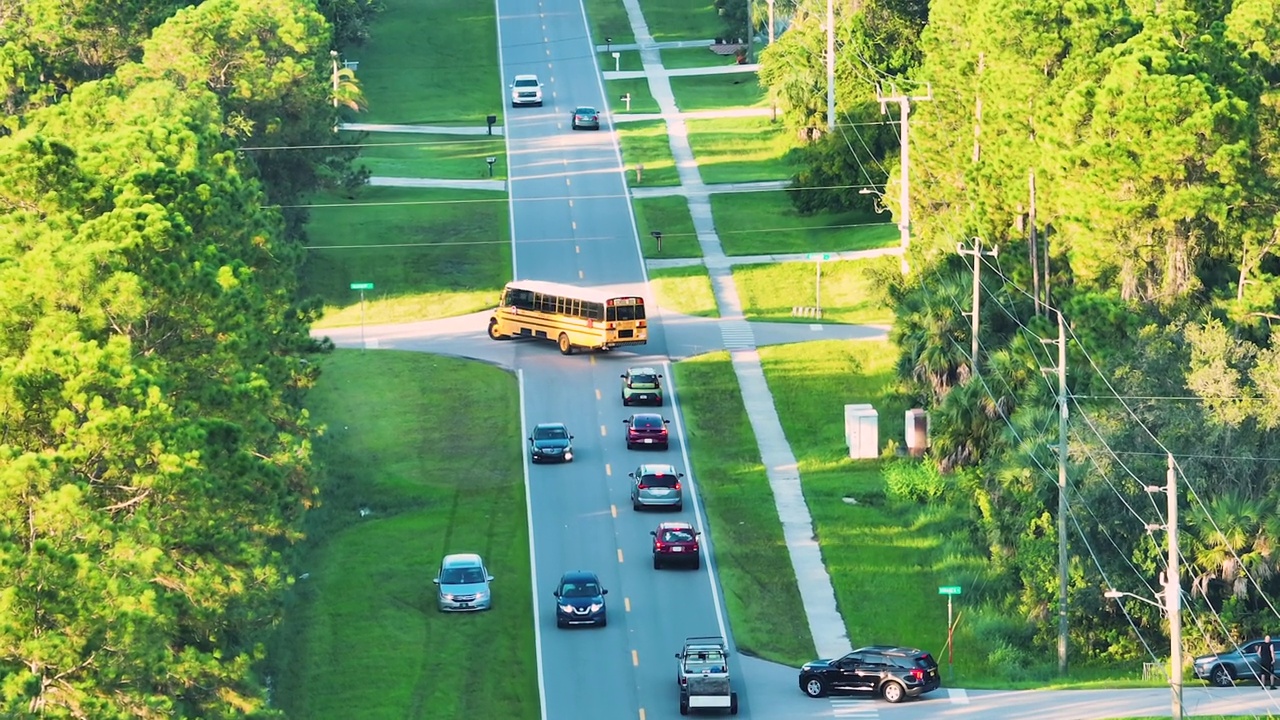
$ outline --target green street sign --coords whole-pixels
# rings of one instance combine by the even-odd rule
[[[939,595],[961,595],[961,586],[939,586],[938,591]]]
[[[828,253],[811,253],[806,255],[806,259],[823,260],[830,260],[832,256]]]
[[[375,285],[371,282],[363,282],[361,283],[350,283],[350,290],[373,290]]]

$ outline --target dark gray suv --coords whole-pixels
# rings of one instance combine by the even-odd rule
[[[1257,639],[1237,645],[1237,647],[1214,654],[1198,656],[1193,660],[1193,669],[1196,677],[1219,687],[1228,687],[1242,681],[1259,682],[1258,652],[1264,640]],[[1272,646],[1276,657],[1280,658],[1280,640],[1272,639]]]

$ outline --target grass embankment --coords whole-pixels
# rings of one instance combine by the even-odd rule
[[[717,306],[707,269],[702,264],[669,268],[656,268],[649,271],[650,285],[658,303],[663,309],[689,315],[707,317],[719,317]]]
[[[867,271],[872,266],[898,265],[898,258],[893,257],[853,261],[821,262],[821,279],[817,277],[816,262],[794,262],[733,266],[734,281],[747,318],[754,320],[890,325],[893,319],[893,312],[884,293]],[[816,306],[815,292],[820,293],[822,319],[791,317],[793,306]]]
[[[362,144],[358,165],[368,168],[371,175],[385,177],[458,179],[506,179],[505,141],[499,136],[474,136],[390,133],[343,133],[343,142]],[[496,158],[491,177],[489,173],[488,157]]]
[[[321,504],[308,513],[306,547],[299,566],[309,577],[297,582],[269,660],[277,680],[275,704],[291,717],[318,720],[436,718],[538,718],[539,712],[522,465],[517,381],[511,374],[485,364],[417,353],[339,350],[320,359],[323,374],[306,401],[314,423],[328,429],[315,444]],[[436,610],[433,579],[443,554],[479,551],[495,576],[493,609],[486,613],[447,615]],[[502,682],[493,682],[493,658],[502,658]],[[449,426],[449,443],[441,445],[437,428]],[[510,442],[494,444],[493,437],[509,438]],[[459,471],[459,458],[466,458],[465,472]]]
[[[724,25],[713,0],[643,0],[641,6],[645,21],[654,40],[658,42],[685,40],[709,40],[724,34]]]
[[[627,183],[632,187],[651,186],[674,186],[680,183],[670,146],[665,122],[660,120],[621,123],[616,126],[626,172]],[[638,164],[644,167],[641,179],[637,183],[635,169]]]
[[[435,125],[485,125],[485,116],[501,109],[497,104],[505,97],[498,62],[494,3],[457,3],[446,0],[382,0],[383,9],[371,27],[370,40],[358,49],[358,56],[343,58],[360,62],[356,72],[369,108],[357,117],[360,122]]]
[[[615,118],[615,125],[618,125],[617,115],[660,113],[660,107],[652,95],[646,78],[631,78],[605,81],[606,100]],[[629,109],[622,97],[629,92],[631,100]]]
[[[348,288],[352,282],[373,282],[376,289],[365,293],[364,322],[370,324],[405,322],[465,314],[493,306],[502,287],[510,279],[511,253],[506,193],[475,191],[367,187],[353,198],[337,195],[316,197],[312,202],[333,207],[312,207],[308,227],[309,249],[303,273],[303,296],[321,298],[327,311],[315,328],[350,326],[361,323],[360,295]]]
[[[591,42],[595,45],[606,45],[606,38],[612,38],[612,45],[634,44],[634,37],[626,10],[621,0],[583,0],[591,35]],[[612,60],[610,56],[608,66],[602,61],[601,69],[612,69]]]
[[[684,76],[674,76],[669,79],[678,108],[683,112],[707,110],[723,110],[732,108],[769,107],[765,89],[759,84],[757,75],[752,72]]]
[[[732,55],[720,55],[711,51],[709,47],[699,47],[697,48],[688,48],[666,49],[660,51],[663,67],[669,69],[733,66],[737,64],[736,57]]]
[[[633,198],[632,202],[643,252],[645,258],[688,258],[701,257],[701,252],[686,197],[680,195],[645,198]],[[656,242],[651,235],[653,231],[663,232],[662,252],[658,252]]]
[[[686,426],[690,457],[714,536],[716,564],[734,636],[740,651],[796,667],[814,658],[815,648],[804,613],[773,497],[727,352],[719,352],[684,360],[673,366]]]
[[[687,120],[689,140],[703,180],[707,184],[788,180],[795,175],[797,168],[793,159],[795,150],[791,139],[781,125],[774,124],[766,117],[732,117],[724,118]]]
[[[597,52],[597,60],[599,68],[602,72],[621,71],[639,71],[644,69],[642,58],[638,50],[620,50]],[[619,58],[613,58],[612,52],[619,52]]]
[[[726,193],[712,194],[711,201],[714,221],[725,253],[732,256],[862,250],[890,246],[898,242],[898,230],[887,217],[855,211],[814,213],[810,215],[801,215],[791,202],[786,191],[770,192]]]

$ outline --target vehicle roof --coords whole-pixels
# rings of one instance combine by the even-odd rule
[[[442,562],[442,566],[451,568],[462,567],[471,567],[482,566],[483,562],[481,558],[478,554],[470,553],[459,553],[445,556]]]
[[[568,582],[574,583],[587,582],[593,582],[599,584],[598,576],[595,573],[587,571],[570,571],[564,573],[561,578],[561,583]]]
[[[574,113],[585,111],[592,112],[592,113],[596,112],[596,108],[593,106],[588,106],[582,105],[584,106],[577,106]]]
[[[666,530],[670,529],[672,530],[685,529],[692,530],[694,526],[690,523],[681,521],[669,521],[660,523],[658,527],[659,530]]]
[[[637,474],[669,474],[673,475],[678,474],[674,466],[669,464],[655,464],[651,463],[638,466],[637,470]]]
[[[602,302],[615,298],[644,298],[637,288],[628,289],[624,287],[596,286],[581,286],[537,280],[515,280],[507,283],[506,288],[515,288],[545,294],[591,301]]]
[[[853,650],[854,653],[863,652],[878,652],[882,654],[905,655],[923,655],[928,653],[916,648],[885,645],[874,645],[870,646],[866,646]]]
[[[514,76],[514,80],[525,80],[530,79],[537,80],[538,76],[535,74],[518,74]]]
[[[629,367],[627,371],[630,374],[648,374],[657,375],[658,373],[655,368],[646,366]]]
[[[661,422],[666,420],[660,413],[636,413],[631,416],[633,421],[642,419],[649,420],[653,420],[655,419]]]
[[[561,422],[549,422],[545,423],[539,423],[535,425],[535,429],[546,428],[566,428],[565,424]]]

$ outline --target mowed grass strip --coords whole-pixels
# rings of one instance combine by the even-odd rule
[[[717,231],[726,254],[733,256],[863,250],[891,246],[898,242],[898,229],[887,216],[871,214],[859,211],[825,212],[803,215],[796,210],[786,191],[771,192],[719,193],[711,195],[712,212]]]
[[[617,115],[628,113],[659,113],[660,109],[656,101],[651,94],[647,79],[642,78],[610,80],[605,82],[608,103],[615,117],[613,122],[618,123]],[[627,109],[627,103],[621,98],[627,94],[631,95],[630,110]]]
[[[672,69],[730,66],[738,64],[735,55],[720,55],[712,52],[709,47],[664,49],[660,51],[661,59],[664,68]]]
[[[621,123],[616,126],[626,172],[627,181],[630,186],[674,186],[680,183],[670,146],[665,121],[658,120]],[[643,164],[641,179],[637,183],[635,168]]]
[[[456,316],[493,306],[503,285],[510,279],[511,257],[507,199],[505,193],[417,188],[366,187],[353,198],[338,194],[314,198],[307,230],[309,243],[302,279],[302,296],[320,298],[326,314],[314,327],[321,328],[358,325],[361,321],[360,294],[348,288],[352,282],[373,282],[374,290],[366,292],[362,320],[369,325]]]
[[[681,314],[705,317],[719,317],[717,306],[707,269],[702,264],[669,268],[656,268],[649,271],[650,286],[660,307],[665,311],[673,311]]]
[[[683,112],[748,107],[769,107],[766,91],[759,83],[757,75],[752,72],[742,72],[670,77],[670,82],[677,106]]]
[[[794,148],[790,137],[780,125],[774,124],[766,117],[732,117],[726,118],[687,120],[689,141],[704,181],[709,184],[721,183],[787,180],[793,177],[798,169],[793,158]]]
[[[323,373],[306,401],[313,422],[328,429],[315,443],[321,504],[309,511],[307,544],[299,566],[309,577],[296,583],[269,658],[276,681],[275,705],[292,717],[314,720],[437,718],[538,718],[539,710],[521,450],[519,442],[494,443],[493,438],[520,438],[518,386],[513,374],[483,363],[416,353],[340,350],[317,359]],[[495,578],[493,610],[484,613],[447,615],[437,611],[433,578],[444,553],[481,552]],[[493,657],[502,657],[503,682],[493,683]],[[450,440],[442,447],[437,429],[448,426]]]
[[[411,178],[470,179],[490,179],[487,157],[495,157],[492,179],[506,179],[505,145],[501,137],[395,133],[343,133],[344,142],[361,144],[358,164],[368,168],[372,176]]]
[[[716,565],[737,646],[746,653],[795,667],[814,658],[815,651],[772,494],[727,352],[718,352],[681,361],[673,367],[688,439],[690,457],[713,537]]]
[[[485,116],[498,111],[507,98],[498,62],[495,8],[493,3],[458,4],[447,0],[382,0],[383,10],[370,28],[370,40],[343,60],[358,62],[357,76],[369,108],[354,118],[360,122],[435,125],[485,125]]]
[[[689,208],[688,199],[682,195],[632,199],[641,246],[644,258],[693,258],[702,256]],[[651,234],[655,230],[663,233],[662,251],[658,251],[656,242]]]
[[[614,46],[634,43],[634,36],[626,10],[621,0],[583,0],[591,35],[591,42],[597,46],[606,46],[606,38],[611,38]],[[612,69],[612,57],[608,65],[601,63],[601,69]]]
[[[615,50],[597,53],[597,60],[600,70],[604,72],[619,71],[639,71],[644,69],[642,59],[638,50]],[[613,58],[612,52],[619,52],[619,58]]]
[[[658,42],[684,40],[711,40],[725,33],[724,25],[713,0],[643,0],[641,6],[646,24],[654,40]]]
[[[830,261],[820,263],[820,280],[817,262],[794,262],[733,266],[732,271],[745,316],[754,320],[891,325],[893,318],[893,311],[873,275],[867,274],[870,267],[898,267],[897,257],[853,261]],[[815,306],[818,300],[814,293],[820,294],[821,318],[793,318],[791,314],[793,306]]]

